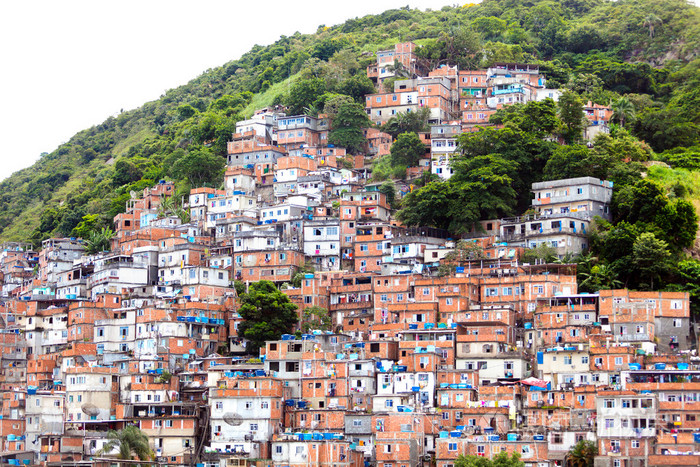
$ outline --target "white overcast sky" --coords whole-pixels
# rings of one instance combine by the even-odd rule
[[[320,24],[333,25],[349,19],[408,5],[415,9],[438,8],[455,3],[448,0],[377,0],[327,1],[159,0],[7,0],[0,3],[0,180],[33,163],[42,152],[50,152],[81,130],[100,123],[110,116],[156,99],[167,90],[186,83],[206,70],[238,58],[255,44],[268,45],[283,35],[291,36],[294,32],[313,33]]]

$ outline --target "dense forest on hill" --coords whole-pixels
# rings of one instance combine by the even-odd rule
[[[239,59],[209,71],[155,100],[80,132],[31,167],[18,172],[0,184],[0,239],[38,242],[51,236],[87,236],[111,225],[112,217],[123,211],[132,191],[138,191],[162,179],[176,180],[179,196],[194,186],[220,186],[227,142],[238,121],[250,116],[255,109],[278,103],[288,105],[291,112],[318,112],[343,102],[363,103],[363,95],[375,91],[364,70],[375,60],[374,53],[405,40],[418,44],[418,56],[428,68],[451,63],[470,70],[499,62],[536,62],[548,78],[548,87],[566,88],[575,99],[615,105],[618,125],[610,138],[592,149],[578,143],[560,147],[545,142],[524,125],[529,109],[498,114],[510,133],[485,133],[476,140],[466,137],[459,143],[483,157],[490,156],[484,145],[489,137],[502,142],[503,158],[526,137],[532,144],[507,168],[516,191],[533,181],[579,175],[597,164],[614,163],[611,169],[591,173],[616,179],[621,185],[615,224],[602,227],[594,241],[599,258],[581,271],[586,274],[599,267],[591,281],[598,285],[621,279],[630,285],[645,286],[599,270],[632,253],[605,251],[626,234],[630,249],[643,233],[656,232],[655,240],[664,241],[669,252],[667,263],[693,244],[694,237],[677,238],[663,231],[689,215],[680,199],[699,208],[700,128],[700,9],[683,0],[565,0],[561,1],[487,0],[477,5],[447,6],[437,11],[399,9],[355,19],[333,26],[320,25],[316,34],[284,36],[270,46],[256,46]],[[676,211],[662,219],[644,217],[634,199],[642,193],[663,209]],[[672,282],[679,272],[653,270],[648,272],[652,282]],[[700,282],[700,266],[690,262],[682,273]],[[637,183],[644,173],[654,184],[645,188]],[[647,169],[650,160],[669,164]],[[631,152],[633,165],[620,165]],[[529,156],[538,163],[528,164]],[[624,233],[619,226],[630,226]]]

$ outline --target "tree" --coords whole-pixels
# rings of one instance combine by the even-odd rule
[[[132,161],[124,158],[119,158],[114,165],[113,186],[118,187],[138,180],[141,178],[142,172]]]
[[[176,111],[177,111],[178,117],[180,121],[184,121],[193,116],[198,112],[195,108],[188,104],[183,104],[178,107]]]
[[[652,233],[646,232],[641,234],[633,244],[632,263],[634,268],[634,272],[638,273],[640,287],[649,290],[654,290],[656,282],[657,287],[662,277],[668,273],[672,267],[670,251],[666,242],[658,238]]]
[[[288,296],[284,294],[270,281],[260,281],[249,285],[248,291],[240,296],[241,305],[238,311],[242,319],[238,329],[238,335],[248,340],[247,347],[248,352],[257,352],[259,348],[265,345],[265,341],[279,339],[282,334],[291,332],[298,320],[297,311],[297,306],[290,301]]]
[[[411,74],[408,69],[404,66],[402,62],[395,58],[393,64],[387,65],[386,68],[387,72],[393,73],[394,77],[399,78],[410,78]]]
[[[563,92],[558,101],[559,117],[565,129],[563,136],[569,144],[581,139],[585,121],[585,117],[583,109],[583,104],[579,96],[571,90]]]
[[[676,147],[690,147],[700,142],[700,125],[687,121],[681,114],[681,110],[676,108],[666,109],[658,109],[648,108],[640,112],[630,127],[633,134],[637,137],[645,141],[656,151],[662,151],[672,149]]]
[[[594,459],[598,452],[597,446],[594,442],[586,440],[582,440],[575,444],[566,456],[568,463],[573,467],[593,467],[594,463]]]
[[[573,145],[558,146],[550,157],[545,166],[544,171],[544,178],[547,180],[554,180],[587,176],[594,176],[601,179],[607,178],[602,175],[606,170],[609,164],[605,164],[596,171],[597,167],[591,165],[590,162],[591,151],[587,146],[575,144]]]
[[[451,274],[455,272],[457,264],[464,261],[476,260],[485,258],[483,247],[476,241],[460,240],[456,244],[454,250],[447,253],[441,261],[438,267],[438,276],[443,277]]]
[[[392,165],[396,166],[401,165],[408,167],[417,166],[420,159],[426,152],[426,146],[420,139],[416,133],[413,132],[400,134],[390,148]]]
[[[472,228],[475,221],[502,217],[512,215],[515,209],[518,195],[513,187],[513,182],[518,170],[518,164],[503,157],[499,154],[490,154],[471,157],[454,158],[452,165],[454,172],[450,181],[455,187],[457,194],[452,211],[461,230],[465,228]],[[475,210],[478,214],[476,219],[469,219]]]
[[[511,180],[510,186],[515,192],[515,199],[517,208],[520,212],[528,209],[531,203],[531,187],[533,182],[541,181],[541,174],[550,154],[558,145],[553,142],[544,140],[531,133],[525,132],[510,126],[500,129],[490,127],[484,128],[479,131],[460,135],[458,139],[458,150],[453,159],[453,167],[457,176],[458,161],[471,159],[477,156],[484,156],[495,157],[495,160],[505,160],[512,163],[507,173]]]
[[[644,26],[648,27],[649,31],[649,37],[653,39],[655,32],[655,26],[662,23],[662,21],[655,13],[650,13],[644,18],[643,23]]]
[[[496,218],[512,214],[515,206],[515,191],[511,186],[513,181],[512,174],[517,172],[518,163],[504,159],[499,153],[469,157],[463,157],[453,160],[454,173],[451,179],[445,182],[432,182],[421,188],[406,195],[402,201],[402,208],[397,214],[397,218],[407,225],[433,226],[457,233],[468,231],[474,228],[479,220]]]
[[[182,207],[178,202],[177,197],[171,196],[161,200],[160,204],[158,207],[158,217],[163,218],[169,216],[177,216],[183,224],[190,222],[190,216],[189,212]]]
[[[611,103],[610,107],[613,111],[613,118],[620,122],[620,126],[624,128],[626,122],[634,117],[636,112],[635,108],[631,101],[625,96],[624,96]]]
[[[669,201],[662,186],[658,183],[652,180],[646,179],[641,179],[633,186],[625,187],[617,193],[613,205],[615,216],[617,219],[626,221],[633,224],[638,222],[647,223],[654,223],[657,216],[666,206]]]
[[[595,91],[602,88],[604,83],[597,75],[590,73],[577,73],[579,74],[572,75],[566,86],[571,90],[581,95],[589,95]]]
[[[543,138],[552,134],[556,129],[559,123],[556,113],[556,104],[550,97],[542,101],[532,101],[525,104],[516,104],[505,106],[498,110],[489,119],[490,123],[506,125],[512,126],[523,132],[530,133],[539,138]]]
[[[313,78],[299,80],[292,85],[286,98],[285,103],[289,108],[290,115],[298,115],[304,113],[307,108],[311,107],[314,103],[325,91],[325,82],[322,78],[312,77]]]
[[[545,243],[541,243],[541,244],[534,248],[526,249],[522,257],[522,261],[527,263],[534,264],[541,262],[547,263],[551,263],[557,258],[556,251],[553,247]]]
[[[341,106],[345,104],[354,102],[352,97],[347,95],[341,94],[327,93],[323,96],[327,96],[324,100],[323,113],[327,115],[332,122],[335,119]]]
[[[506,32],[508,26],[507,21],[493,16],[488,17],[479,17],[472,20],[471,25],[475,30],[483,35],[485,39],[489,40],[496,39],[501,36]]]
[[[186,179],[192,188],[204,186],[215,186],[221,184],[221,178],[225,165],[225,161],[222,157],[214,155],[208,149],[196,149],[190,151],[185,155],[174,163],[171,169],[172,175],[180,179]]]
[[[404,112],[392,117],[382,126],[381,130],[391,135],[395,140],[401,133],[412,132],[417,133],[427,131],[430,129],[427,123],[430,113],[430,109],[427,107],[421,107],[418,111],[412,112]]]
[[[327,309],[317,306],[313,306],[306,308],[302,311],[301,330],[304,333],[309,333],[310,331],[317,330],[326,331],[331,329],[331,318]]]
[[[581,276],[583,279],[579,285],[579,289],[590,292],[595,292],[602,289],[614,289],[622,287],[622,282],[618,279],[618,275],[614,268],[606,264],[599,264],[591,267],[590,272],[582,272]]]
[[[99,229],[100,224],[99,216],[96,214],[86,214],[74,229],[71,233],[72,236],[81,238],[86,239],[90,237],[91,233]]]
[[[306,274],[313,274],[315,269],[310,262],[306,262],[294,275],[291,281],[291,285],[296,288],[300,288],[301,284],[304,279]]]
[[[491,459],[485,457],[470,455],[467,456],[463,455],[458,456],[454,464],[457,467],[523,467],[524,463],[520,459],[520,455],[515,453],[511,456],[504,451],[502,451]]]
[[[144,461],[153,459],[154,454],[149,445],[148,436],[135,426],[130,425],[118,431],[110,430],[107,436],[109,440],[104,444],[103,448],[98,451],[98,455],[108,454],[116,448],[118,448],[118,459],[131,460],[136,456],[139,460]]]
[[[94,230],[90,232],[90,236],[84,241],[85,249],[86,253],[90,254],[94,254],[110,250],[110,243],[115,233],[111,229],[102,227],[103,228],[99,231]]]
[[[366,140],[363,132],[363,128],[368,128],[371,124],[362,106],[354,102],[352,103],[345,103],[341,105],[335,118],[332,122],[332,129],[329,135],[328,139],[330,143],[343,147],[351,154],[355,154],[361,151],[364,147]]]
[[[358,104],[364,105],[365,99],[365,95],[374,93],[375,89],[371,80],[363,73],[361,74],[357,74],[347,79],[340,84],[338,91],[353,98]]]
[[[441,32],[439,40],[444,43],[444,51],[443,58],[449,64],[454,64],[458,65],[460,69],[473,69],[478,62],[476,56],[481,50],[481,40],[478,34],[473,29],[465,27],[457,27],[448,32]]]
[[[396,213],[397,219],[407,226],[432,226],[444,229],[448,229],[452,221],[452,217],[450,213],[452,207],[452,203],[456,195],[451,184],[446,181],[430,182],[424,187],[409,193],[403,198],[401,203],[402,209]]]
[[[395,202],[396,194],[396,188],[394,182],[390,180],[386,180],[379,188],[378,191],[385,194],[388,204],[393,207]]]
[[[654,222],[664,234],[664,238],[669,241],[674,249],[691,248],[695,241],[698,230],[698,217],[694,207],[689,201],[682,199],[677,199],[669,202],[657,212]]]

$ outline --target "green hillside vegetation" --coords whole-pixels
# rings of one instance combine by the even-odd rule
[[[425,188],[441,195],[457,187],[474,197],[455,212],[439,211],[445,218],[428,222],[460,232],[469,229],[480,218],[521,213],[527,208],[530,182],[584,173],[611,178],[620,187],[636,188],[647,160],[663,161],[672,169],[649,168],[649,180],[656,180],[669,204],[700,198],[696,171],[700,169],[700,9],[682,0],[570,0],[560,1],[487,0],[482,3],[425,12],[406,8],[349,20],[337,26],[320,26],[315,34],[284,36],[270,46],[256,46],[240,58],[212,70],[148,103],[81,132],[31,166],[0,182],[0,239],[38,242],[52,236],[86,235],[111,225],[113,216],[124,211],[129,195],[164,179],[175,180],[178,200],[194,186],[221,186],[227,142],[238,120],[249,117],[256,108],[277,104],[288,105],[292,113],[342,112],[348,125],[360,124],[356,113],[366,93],[375,92],[364,71],[375,59],[373,53],[402,41],[415,41],[421,62],[429,68],[448,63],[471,69],[511,61],[537,63],[548,78],[548,87],[563,87],[572,110],[588,100],[615,107],[617,125],[611,137],[600,138],[590,149],[576,141],[578,120],[550,104],[505,110],[494,118],[506,128],[462,136],[460,143],[466,157],[457,165],[454,182],[430,184]],[[651,232],[676,255],[693,244],[685,236],[681,242],[662,234],[663,220],[637,219],[642,225],[634,238]],[[377,162],[377,179],[402,177],[408,152]],[[385,129],[395,137],[404,132],[420,131],[420,122],[389,121]],[[643,284],[627,284],[651,287],[674,280],[675,272],[651,273]],[[336,137],[357,138],[351,127],[336,128]],[[549,140],[552,134],[571,144],[563,147]],[[408,220],[411,197],[403,203],[403,218]],[[598,264],[614,266],[598,249]],[[498,144],[498,153],[488,148],[490,143]],[[611,227],[602,226],[601,240]],[[481,199],[476,194],[487,192],[490,197]],[[412,222],[427,222],[418,216]]]

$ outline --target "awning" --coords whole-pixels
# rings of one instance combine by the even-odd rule
[[[538,379],[533,377],[530,377],[520,381],[519,382],[526,385],[531,386],[542,388],[547,388],[549,383],[546,381]]]

